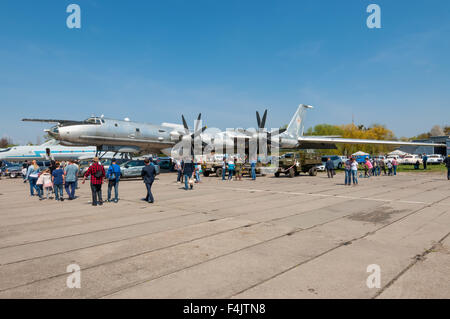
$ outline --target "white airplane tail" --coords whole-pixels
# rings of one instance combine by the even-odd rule
[[[297,138],[302,136],[303,134],[303,122],[305,115],[306,109],[314,108],[312,106],[308,105],[300,104],[297,110],[291,120],[289,124],[285,133],[291,137],[293,138]]]

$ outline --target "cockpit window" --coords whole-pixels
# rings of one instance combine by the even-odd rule
[[[0,152],[7,152],[11,150],[11,148],[5,148],[7,149],[0,150]]]
[[[89,118],[84,122],[88,124],[93,124],[100,125],[101,123],[101,119],[100,119],[96,117],[93,117]]]

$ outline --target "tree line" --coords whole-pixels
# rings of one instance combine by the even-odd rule
[[[305,135],[314,136],[338,136],[344,138],[366,139],[385,140],[396,140],[409,141],[421,139],[427,139],[433,136],[437,136],[450,135],[450,126],[445,126],[443,127],[436,125],[429,131],[410,138],[404,137],[399,139],[395,137],[395,134],[385,126],[380,124],[374,124],[368,127],[361,125],[348,124],[344,125],[320,124],[309,128],[305,133]],[[353,144],[343,144],[337,145],[337,149],[333,150],[320,150],[319,153],[323,154],[350,155],[358,151],[362,151],[371,154],[386,154],[397,148],[395,146],[381,145]]]

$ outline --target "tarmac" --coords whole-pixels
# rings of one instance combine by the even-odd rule
[[[441,173],[422,173],[404,173],[391,177],[385,176],[360,179],[359,186],[345,186],[342,172],[330,180],[322,173],[315,177],[303,175],[295,178],[266,176],[253,181],[245,177],[243,181],[223,181],[215,177],[205,178],[191,190],[185,191],[175,181],[175,173],[162,173],[154,183],[153,192],[156,200],[154,204],[144,203],[145,188],[141,180],[123,180],[120,184],[120,202],[94,207],[90,204],[89,184],[81,185],[75,201],[40,200],[29,195],[29,186],[18,179],[0,179],[0,298],[450,298],[450,183]],[[80,267],[80,288],[69,288],[67,282],[74,274],[67,269],[73,263]]]

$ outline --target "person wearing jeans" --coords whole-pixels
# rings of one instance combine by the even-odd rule
[[[191,178],[194,171],[194,165],[192,161],[188,159],[183,162],[183,170],[185,186],[185,190],[188,190],[189,188],[189,179]],[[193,185],[191,183],[190,188],[193,189]]]
[[[397,172],[397,168],[398,164],[397,160],[394,158],[392,162],[393,170],[393,175],[395,176]]]
[[[225,180],[227,167],[226,159],[224,156],[222,166],[222,180]]]
[[[69,200],[73,200],[75,198],[75,194],[76,184],[78,173],[78,166],[74,164],[74,162],[73,161],[69,161],[69,165],[65,168],[65,189],[69,197]]]
[[[119,199],[118,191],[120,178],[121,174],[120,166],[116,164],[116,160],[114,159],[113,159],[111,164],[108,169],[106,176],[108,179],[108,197],[107,201],[110,202],[111,200],[111,192],[113,187],[114,187],[115,197],[113,201],[117,203]]]
[[[351,161],[349,158],[345,163],[345,185],[351,185]]]
[[[234,159],[230,159],[230,161],[228,163],[228,174],[229,172],[228,180],[232,180],[232,179],[234,172],[235,168],[235,164],[233,160]]]
[[[34,196],[34,190],[36,190],[39,197],[41,197],[41,191],[40,187],[36,184],[39,177],[40,169],[35,160],[33,160],[31,165],[29,166],[27,171],[26,178],[29,182],[30,186],[30,192],[31,196]]]
[[[351,174],[354,186],[358,184],[357,174],[358,166],[357,160],[356,162],[355,158],[352,158],[351,161]]]
[[[86,178],[90,176],[91,187],[92,197],[92,205],[95,206],[99,205],[103,205],[102,195],[102,191],[101,189],[104,178],[106,174],[103,166],[99,164],[99,160],[96,156],[93,160],[93,163],[86,172],[83,179],[82,184],[86,183],[85,182]]]
[[[251,176],[252,180],[256,180],[256,162],[257,161],[253,160],[251,162]]]

